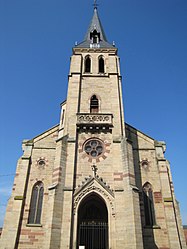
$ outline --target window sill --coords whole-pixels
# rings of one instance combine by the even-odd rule
[[[26,224],[27,227],[42,227],[42,224]]]
[[[145,229],[160,229],[162,228],[158,225],[155,225],[151,226],[144,226]]]

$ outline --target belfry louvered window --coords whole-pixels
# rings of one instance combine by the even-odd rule
[[[104,73],[104,61],[103,57],[100,57],[99,60],[99,73]]]
[[[145,221],[145,225],[147,226],[151,226],[156,225],[155,215],[154,206],[153,194],[152,187],[150,183],[146,183],[143,187],[143,199],[144,205]]]
[[[97,97],[95,96],[97,95],[93,95],[90,100],[90,113],[98,113],[99,109],[99,102]]]
[[[35,184],[33,188],[32,193],[30,205],[29,217],[28,222],[30,224],[40,224],[41,222],[41,215],[42,209],[43,195],[44,191],[43,184],[42,182],[39,182]]]
[[[85,73],[90,73],[91,71],[91,60],[89,56],[88,55],[85,59]]]
[[[93,44],[99,43],[100,41],[100,34],[101,33],[97,32],[96,28],[94,31],[90,33],[90,38]]]

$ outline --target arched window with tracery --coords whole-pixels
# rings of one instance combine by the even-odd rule
[[[99,58],[99,73],[104,73],[105,72],[104,67],[104,60],[102,56],[100,57]]]
[[[90,113],[98,113],[99,111],[99,103],[98,99],[96,95],[93,95],[90,100]]]
[[[91,60],[90,56],[86,56],[85,61],[85,73],[90,73],[91,71]]]
[[[143,189],[143,199],[144,205],[145,221],[145,225],[147,226],[151,226],[156,225],[155,215],[154,206],[153,192],[151,184],[147,182],[147,183],[144,184]]]
[[[41,182],[37,182],[34,186],[32,190],[31,200],[30,205],[29,215],[28,222],[30,224],[40,224],[41,222],[41,216],[42,208],[43,198],[44,190],[43,183]]]

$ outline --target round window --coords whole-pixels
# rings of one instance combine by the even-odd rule
[[[42,159],[38,161],[38,165],[41,166],[45,166],[45,160]]]
[[[103,153],[104,149],[103,143],[100,140],[92,139],[88,141],[87,141],[84,146],[84,151],[90,156],[95,158],[99,156]]]

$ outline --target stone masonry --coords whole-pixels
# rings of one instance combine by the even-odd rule
[[[77,249],[81,248],[92,249],[187,249],[179,211],[178,204],[175,198],[169,163],[164,156],[166,146],[163,141],[157,141],[126,123],[125,124],[122,97],[120,65],[116,47],[108,42],[99,18],[97,8],[94,6],[94,15],[83,42],[74,47],[70,67],[67,98],[61,105],[60,123],[31,140],[23,140],[23,156],[19,159],[11,197],[8,203],[0,244],[1,249]],[[33,207],[34,199],[34,188],[38,182],[43,185],[43,190],[40,222],[30,222]],[[148,197],[145,195],[145,189],[149,185]],[[95,229],[91,236],[90,227]],[[88,240],[83,230],[89,236]]]

